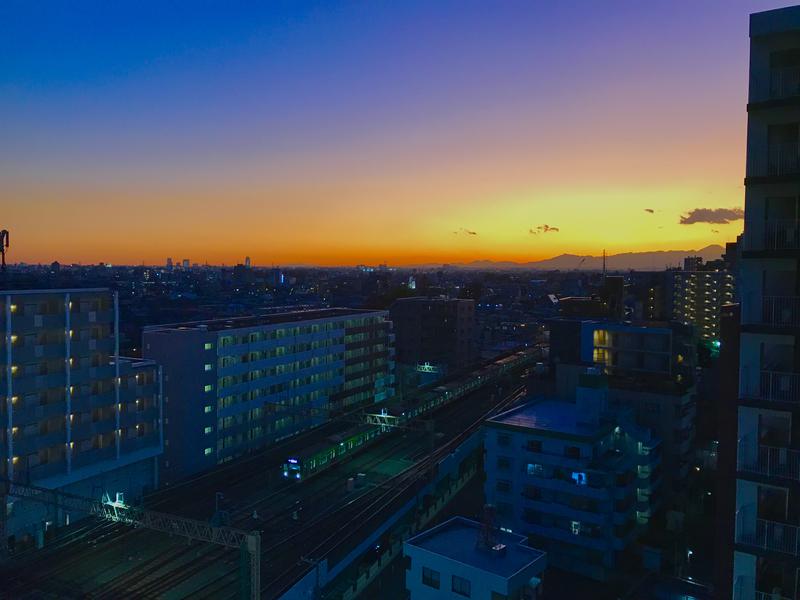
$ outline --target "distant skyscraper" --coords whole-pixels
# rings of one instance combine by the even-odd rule
[[[190,267],[190,259],[186,258],[184,258],[182,262],[182,265],[183,269],[189,269]]]
[[[247,269],[251,268],[251,260],[249,256],[246,256],[245,261],[245,266]]]
[[[800,279],[798,275],[800,246],[800,6],[752,14],[750,21],[750,61],[744,242],[741,264],[741,319],[735,538],[733,576],[734,598],[741,600],[776,598],[797,598],[800,591],[800,394]]]
[[[166,267],[168,270],[172,270],[173,268],[173,261],[171,257],[168,257],[166,260]]]

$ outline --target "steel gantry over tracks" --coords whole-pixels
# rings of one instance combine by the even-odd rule
[[[5,526],[6,515],[5,506],[8,498],[31,501],[98,517],[102,519],[183,537],[189,540],[204,542],[240,550],[248,556],[249,588],[249,598],[256,599],[260,597],[260,582],[261,548],[260,531],[247,531],[225,526],[214,526],[205,522],[150,510],[125,504],[122,494],[117,494],[113,500],[107,493],[101,501],[80,496],[27,484],[0,479],[0,510],[3,514],[0,518],[0,551],[7,555],[7,534]]]

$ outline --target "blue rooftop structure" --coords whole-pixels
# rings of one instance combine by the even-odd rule
[[[411,600],[423,600],[464,597],[489,600],[500,597],[516,597],[537,598],[547,561],[545,553],[528,546],[524,536],[502,531],[493,532],[492,547],[488,549],[479,543],[483,527],[481,523],[461,517],[453,518],[406,541],[404,545],[404,555],[410,558],[410,565],[406,577],[406,584]]]
[[[591,439],[609,430],[611,425],[583,422],[579,417],[578,405],[576,403],[549,399],[544,399],[537,402],[527,403],[500,414],[489,420],[495,424],[523,428],[527,430],[536,430],[543,434],[547,432],[565,435],[585,437]]]
[[[527,545],[525,536],[501,531],[495,534],[497,543],[505,545],[503,553],[478,548],[476,542],[482,524],[462,517],[455,517],[408,540],[409,544],[480,570],[508,578],[535,561],[546,560],[546,554]]]

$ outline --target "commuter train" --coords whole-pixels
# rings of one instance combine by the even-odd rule
[[[474,391],[481,387],[498,379],[510,371],[535,361],[540,354],[540,348],[531,348],[496,360],[465,376],[421,393],[405,406],[401,407],[395,404],[387,406],[384,414],[396,417],[396,425],[402,426]],[[288,458],[282,467],[283,477],[292,480],[300,480],[330,467],[349,455],[372,443],[376,438],[392,430],[388,427],[374,424],[361,424],[341,434],[331,436],[304,450],[301,454]]]

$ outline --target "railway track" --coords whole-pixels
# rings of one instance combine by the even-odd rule
[[[239,459],[235,468],[212,471],[188,482],[147,496],[147,508],[154,508],[182,502],[180,513],[197,518],[208,518],[209,499],[221,487],[234,502],[229,508],[232,526],[262,529],[270,542],[262,549],[262,574],[282,573],[265,582],[264,593],[284,587],[310,568],[298,556],[283,556],[287,544],[314,550],[314,557],[337,535],[331,524],[352,524],[394,499],[393,490],[407,490],[440,458],[448,452],[460,428],[482,421],[485,416],[472,409],[479,394],[481,406],[492,403],[494,383],[470,393],[458,402],[441,406],[432,415],[452,438],[430,455],[420,448],[420,439],[425,433],[387,434],[367,452],[352,454],[348,461],[304,480],[302,487],[279,477],[280,466],[291,447],[302,448],[303,440],[320,436],[319,429],[290,440],[288,445],[270,449]],[[5,589],[15,598],[23,598],[31,578],[25,573],[37,573],[36,581],[43,581],[40,592],[52,591],[57,598],[159,598],[169,594],[173,597],[221,598],[238,589],[238,555],[231,557],[235,553],[215,546],[170,546],[166,551],[149,557],[147,545],[155,546],[161,543],[147,532],[118,524],[95,523],[69,532],[52,547],[19,556],[22,568],[3,579]],[[80,577],[75,567],[83,563],[100,565],[110,550],[121,544],[145,547],[134,552],[146,557],[113,577],[112,581],[92,587],[92,578]],[[345,471],[367,471],[397,454],[415,463],[377,485],[345,494]],[[209,571],[225,563],[233,565],[215,578]],[[269,491],[254,500],[251,495],[254,484]],[[303,509],[303,518],[296,521],[290,517],[300,505]],[[254,509],[261,516],[256,525],[251,518]],[[80,543],[84,546],[79,551],[66,553]],[[492,407],[490,412],[505,404],[506,399]],[[72,581],[75,585],[63,585],[61,581]],[[272,485],[264,486],[271,477]]]
[[[314,558],[311,562],[321,560],[337,546],[347,542],[365,519],[373,518],[385,508],[393,506],[398,498],[408,494],[410,488],[424,481],[431,468],[477,430],[483,421],[517,402],[521,396],[520,390],[516,390],[497,405],[476,419],[464,432],[437,449],[426,458],[399,474],[387,489],[369,502],[366,506],[360,507],[345,519],[338,519],[339,526],[335,528],[306,555]],[[262,586],[262,597],[276,598],[286,592],[294,583],[311,570],[312,566],[304,561],[293,566]]]

